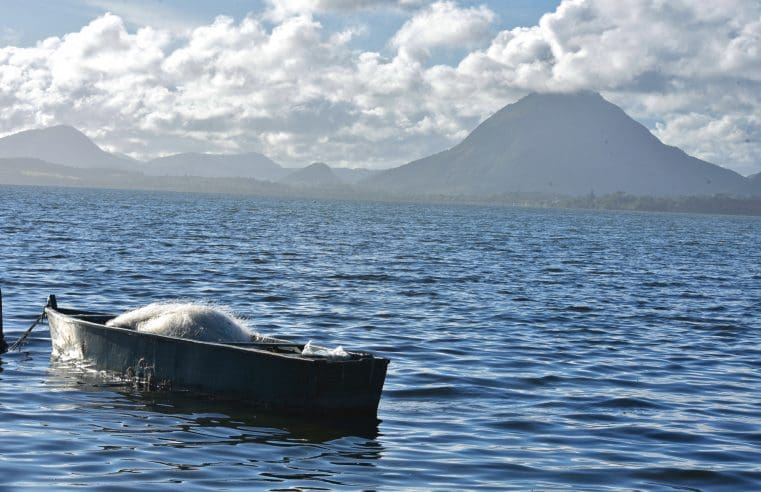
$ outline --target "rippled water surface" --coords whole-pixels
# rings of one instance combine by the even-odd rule
[[[761,490],[761,221],[757,218],[387,204],[137,192],[0,187],[0,283],[4,296],[6,336],[13,342],[40,311],[48,293],[57,293],[59,304],[117,312],[153,301],[182,298],[227,304],[261,333],[375,352],[392,359],[376,425],[345,425],[261,414],[243,406],[204,401],[191,395],[146,393],[104,381],[52,359],[47,326],[37,328],[21,352],[0,355],[0,489],[90,488],[154,490],[181,486],[190,489],[409,489]]]

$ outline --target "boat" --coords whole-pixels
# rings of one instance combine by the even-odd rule
[[[56,296],[50,295],[44,312],[48,320],[54,356],[74,359],[92,369],[113,377],[130,380],[153,390],[173,391],[177,390],[197,392],[212,398],[242,401],[267,411],[335,417],[376,417],[389,360],[366,352],[348,352],[341,358],[303,355],[304,345],[266,336],[262,341],[232,343],[224,342],[209,342],[141,332],[131,329],[105,325],[117,315],[58,307]]]

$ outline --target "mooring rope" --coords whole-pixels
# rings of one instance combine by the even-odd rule
[[[8,350],[9,352],[14,350],[18,348],[26,339],[34,328],[47,316],[44,310],[35,320],[32,324],[22,335],[14,344],[12,344]]]

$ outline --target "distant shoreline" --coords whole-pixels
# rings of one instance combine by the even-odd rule
[[[761,216],[761,197],[743,197],[726,195],[684,196],[671,197],[637,196],[624,193],[616,193],[597,195],[593,193],[580,197],[556,196],[537,193],[517,193],[480,197],[461,195],[432,194],[428,195],[380,192],[354,187],[329,189],[288,187],[284,185],[250,179],[186,177],[165,176],[161,177],[144,177],[152,182],[91,183],[84,180],[64,180],[57,182],[36,182],[32,179],[8,180],[0,178],[0,186],[132,191],[251,196],[282,198],[418,204],[486,206],[524,208],[679,213],[727,215]]]

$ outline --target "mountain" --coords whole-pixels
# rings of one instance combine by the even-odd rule
[[[134,161],[105,152],[80,131],[70,126],[61,125],[40,129],[23,131],[0,139],[0,158],[14,158],[19,157],[39,159],[47,162],[82,168],[122,169],[126,170],[135,169]]]
[[[339,179],[333,171],[327,164],[320,162],[316,162],[304,168],[295,171],[281,179],[280,182],[291,186],[314,188],[333,188],[342,186],[343,182]]]
[[[364,181],[365,185],[374,189],[406,193],[451,194],[478,196],[531,192],[573,196],[622,192],[637,195],[670,196],[713,194],[718,193],[743,194],[751,192],[747,180],[734,172],[692,157],[677,148],[664,145],[646,128],[625,114],[622,109],[604,99],[598,93],[581,92],[570,94],[532,94],[500,110],[482,123],[463,142],[448,150],[383,172]]]
[[[379,173],[380,171],[372,169],[360,168],[331,168],[334,174],[343,182],[349,184],[354,184],[369,178],[374,175]]]
[[[747,178],[753,193],[756,195],[761,195],[761,172],[748,176]]]
[[[240,177],[271,181],[276,181],[286,175],[288,171],[262,154],[252,152],[243,154],[228,154],[183,153],[160,158],[149,161],[144,168],[145,173],[153,175],[212,177]]]

